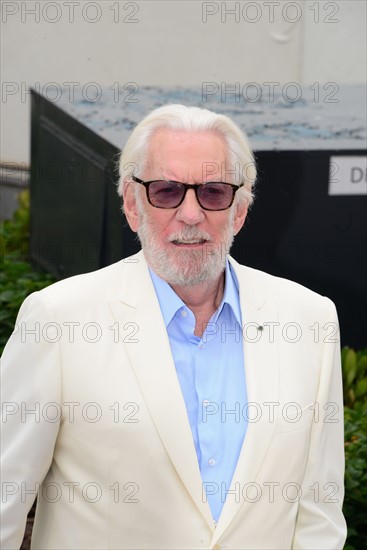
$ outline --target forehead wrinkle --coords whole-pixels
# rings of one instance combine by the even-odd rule
[[[208,141],[210,134],[204,132],[202,147],[197,138],[201,135],[194,132],[191,140],[187,140],[187,132],[177,133],[164,129],[156,132],[153,136],[148,148],[146,160],[143,171],[145,180],[165,179],[191,183],[199,183],[206,181],[223,180],[222,171],[226,169],[228,152],[226,144],[222,136],[213,135],[213,142]],[[209,173],[205,170],[205,165],[210,167]],[[191,141],[196,141],[197,146],[192,146]],[[212,171],[215,166],[216,170]]]
[[[202,161],[197,167],[181,166],[169,166],[165,167],[163,163],[158,167],[152,168],[152,162],[147,162],[145,167],[144,174],[148,180],[156,180],[161,179],[181,182],[184,183],[200,183],[214,181],[226,181],[225,172],[230,168],[224,159],[218,164],[218,168],[215,172],[210,171],[205,178],[205,161]],[[214,161],[207,161],[210,167]]]

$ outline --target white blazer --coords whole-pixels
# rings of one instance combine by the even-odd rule
[[[217,525],[213,522],[202,483],[185,406],[174,365],[164,321],[142,252],[96,272],[66,279],[28,297],[20,309],[16,327],[3,355],[2,376],[3,406],[2,549],[20,548],[27,514],[38,489],[38,502],[32,542],[33,549],[252,549],[342,549],[347,531],[342,513],[344,459],[341,373],[337,317],[333,302],[297,284],[245,267],[230,259],[239,281],[244,343],[244,365],[250,405],[242,413],[251,418],[230,490]]]

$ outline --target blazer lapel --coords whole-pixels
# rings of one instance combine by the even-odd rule
[[[176,373],[166,329],[154,288],[143,254],[139,252],[135,257],[138,261],[132,262],[128,269],[126,278],[121,281],[123,289],[119,300],[109,304],[114,319],[123,325],[128,322],[136,323],[138,330],[136,337],[139,343],[126,343],[125,347],[158,433],[177,472],[193,500],[210,527],[214,527],[208,502],[203,503],[202,492],[202,481],[184,400]]]
[[[229,493],[212,540],[213,547],[245,502],[242,491],[252,483],[256,482],[257,475],[270,443],[275,427],[275,422],[269,422],[270,404],[278,401],[279,383],[279,369],[278,340],[273,336],[270,323],[278,323],[278,306],[274,297],[267,296],[264,288],[259,289],[259,285],[251,270],[241,267],[231,259],[232,264],[239,279],[242,320],[244,328],[244,360],[248,400],[249,404],[247,414],[250,419],[247,431],[230,489],[234,493]],[[242,269],[247,270],[241,274]],[[233,496],[239,494],[239,498]]]

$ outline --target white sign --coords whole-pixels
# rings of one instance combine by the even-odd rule
[[[329,173],[329,195],[367,195],[367,156],[335,156],[330,158]]]

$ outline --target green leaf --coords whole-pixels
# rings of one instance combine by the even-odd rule
[[[357,363],[356,358],[357,360],[356,352],[352,349],[348,349],[345,359],[345,364],[344,362],[345,367],[346,377],[346,383],[347,387],[349,387],[353,381],[356,375],[357,371]]]
[[[357,399],[367,394],[367,379],[365,378],[366,379],[359,380],[356,385],[355,394]]]
[[[359,352],[357,355],[357,369],[358,375],[365,376],[367,376],[367,353],[365,352]]]

